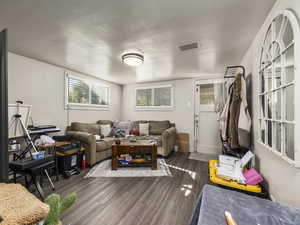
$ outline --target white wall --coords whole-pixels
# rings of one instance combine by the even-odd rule
[[[67,125],[67,112],[64,105],[65,87],[64,73],[65,69],[25,57],[11,53],[8,53],[8,91],[9,103],[15,103],[16,100],[22,100],[26,104],[32,105],[32,116],[36,125],[41,124],[54,124],[61,128],[63,131]],[[100,119],[106,119],[115,120],[120,119],[122,90],[122,86],[103,81],[101,81],[111,87],[111,110],[106,111],[92,110],[69,110],[69,118],[70,122],[74,121],[89,122],[94,122]]]
[[[278,11],[285,9],[292,9],[297,15],[299,19],[300,15],[300,0],[278,0],[274,6],[250,47],[244,56],[241,64],[246,66],[247,74],[252,74],[253,90],[252,94],[254,115],[253,116],[254,142],[254,147],[257,158],[257,165],[267,182],[271,194],[277,201],[289,204],[295,205],[296,207],[300,207],[300,197],[299,193],[300,183],[300,170],[292,166],[278,156],[271,152],[263,146],[256,142],[258,139],[258,108],[259,104],[257,95],[258,91],[258,82],[259,76],[258,72],[259,68],[260,52],[264,37],[268,27],[272,19]]]
[[[125,120],[157,120],[168,120],[172,121],[176,123],[176,127],[179,132],[190,133],[190,141],[191,151],[193,151],[193,144],[194,118],[193,89],[194,79],[185,79],[181,80],[160,82],[141,84],[131,84],[123,86],[123,96],[122,119]],[[164,84],[173,84],[175,91],[175,105],[174,110],[158,111],[141,111],[135,109],[135,88],[139,87],[143,87],[159,85],[163,85]]]

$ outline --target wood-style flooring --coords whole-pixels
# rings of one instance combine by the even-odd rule
[[[62,220],[64,225],[188,225],[197,197],[204,184],[208,183],[208,163],[188,159],[188,154],[180,153],[174,153],[166,160],[168,164],[172,165],[171,170],[173,177],[118,178],[94,178],[82,179],[86,171],[77,176],[74,176],[66,180],[62,180],[56,184],[56,192],[63,196],[71,192],[75,192],[79,195],[76,203],[62,215]]]

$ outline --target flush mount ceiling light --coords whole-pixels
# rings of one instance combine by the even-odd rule
[[[122,55],[122,62],[126,64],[127,65],[134,67],[136,67],[142,64],[143,64],[144,60],[144,56],[140,54],[136,53],[127,53]]]

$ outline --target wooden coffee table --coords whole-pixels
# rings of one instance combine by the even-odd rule
[[[145,140],[138,140],[135,142],[131,142],[127,140],[122,140],[120,144],[113,143],[112,148],[112,165],[111,163],[112,170],[117,170],[118,167],[151,167],[152,171],[157,169],[157,146],[156,142],[152,142]],[[124,154],[128,154],[133,157],[133,160],[128,162],[128,164],[122,164],[119,160],[120,155],[126,155]]]

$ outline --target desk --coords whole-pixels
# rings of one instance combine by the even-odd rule
[[[46,134],[59,132],[61,131],[59,127],[58,129],[57,127],[55,128],[44,129],[32,130],[28,130],[30,136],[35,136],[32,138],[33,144],[37,138],[38,139],[40,135],[46,135]],[[10,149],[8,150],[9,154],[14,154],[14,160],[16,160],[24,158],[29,150],[30,150],[32,146],[30,145],[27,146],[27,147],[14,150]],[[23,137],[26,141],[26,136],[24,136]]]

